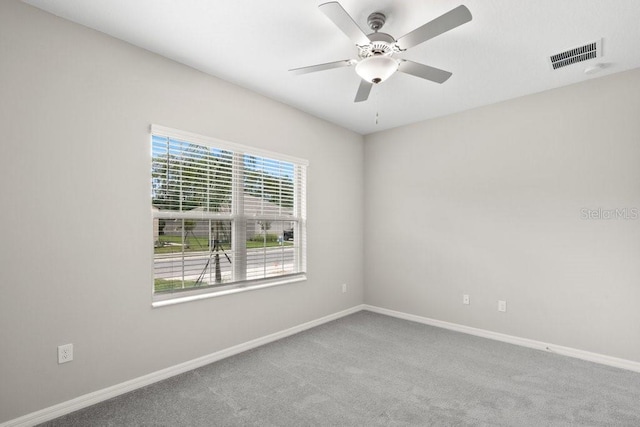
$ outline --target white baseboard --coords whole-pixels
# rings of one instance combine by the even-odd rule
[[[337,319],[363,310],[364,305],[360,305],[278,332],[243,343],[214,353],[155,372],[94,392],[76,398],[23,416],[0,424],[0,427],[26,427],[45,422],[134,390],[223,359],[286,337]]]
[[[490,339],[535,349],[549,352],[584,360],[636,372],[640,372],[640,363],[628,360],[572,348],[509,335],[452,323],[405,313],[370,305],[364,304],[363,309],[377,313],[442,328]]]
[[[246,351],[343,317],[364,310],[459,332],[539,350],[546,351],[635,372],[640,372],[640,363],[632,361],[586,351],[490,331],[405,313],[370,305],[362,304],[294,327],[259,338],[186,362],[85,395],[23,416],[0,424],[0,427],[27,427],[42,423],[134,390]]]

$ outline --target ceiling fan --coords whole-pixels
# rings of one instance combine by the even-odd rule
[[[366,35],[339,3],[334,1],[319,5],[320,10],[343,32],[355,43],[358,49],[358,59],[350,59],[292,69],[288,71],[301,74],[355,65],[356,73],[362,78],[354,102],[361,102],[367,100],[373,85],[382,82],[398,71],[438,83],[444,83],[452,74],[450,72],[408,60],[393,57],[394,53],[399,53],[470,21],[472,16],[468,8],[463,5],[457,7],[397,39],[388,34],[379,32],[386,20],[386,16],[382,13],[378,12],[371,13],[368,18],[368,25],[374,32]]]

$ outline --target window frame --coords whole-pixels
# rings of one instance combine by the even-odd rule
[[[306,280],[307,264],[306,225],[306,214],[307,170],[309,162],[304,159],[206,136],[153,124],[150,128],[150,140],[152,148],[154,136],[171,139],[219,150],[232,152],[231,213],[216,213],[214,219],[212,214],[197,219],[231,221],[231,231],[233,247],[234,260],[232,267],[234,271],[233,276],[241,279],[229,283],[177,290],[170,292],[155,292],[155,274],[153,266],[156,256],[153,252],[152,275],[152,306],[157,307],[259,289]],[[296,272],[282,275],[246,280],[247,266],[246,228],[248,221],[284,221],[283,217],[265,214],[249,216],[244,207],[244,156],[251,156],[294,164],[293,204],[292,215],[285,217],[295,223],[294,235],[299,244],[293,246]],[[155,211],[152,206],[152,222],[160,218],[165,218],[169,215],[178,218],[192,218],[196,215],[189,215],[189,211]],[[153,230],[151,240],[155,239]]]

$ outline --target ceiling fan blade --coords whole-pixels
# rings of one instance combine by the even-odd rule
[[[357,45],[366,45],[370,43],[370,41],[366,35],[351,17],[338,2],[330,2],[319,5],[320,10],[345,34]]]
[[[453,73],[433,67],[407,60],[401,60],[398,69],[398,71],[438,83],[444,83]]]
[[[351,66],[354,62],[354,60],[342,60],[333,62],[320,64],[292,69],[288,70],[295,74],[303,74],[320,71],[348,66]]]
[[[472,16],[467,6],[461,5],[408,33],[397,40],[398,47],[403,50],[410,48],[470,21]]]
[[[373,85],[373,84],[367,81],[362,79],[359,86],[354,102],[359,102],[366,101],[368,98]]]

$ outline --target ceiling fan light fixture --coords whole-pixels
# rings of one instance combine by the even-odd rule
[[[357,64],[355,69],[357,74],[363,79],[371,83],[375,83],[376,84],[386,80],[398,70],[399,63],[394,59],[388,56],[379,55],[375,55],[363,59]]]

